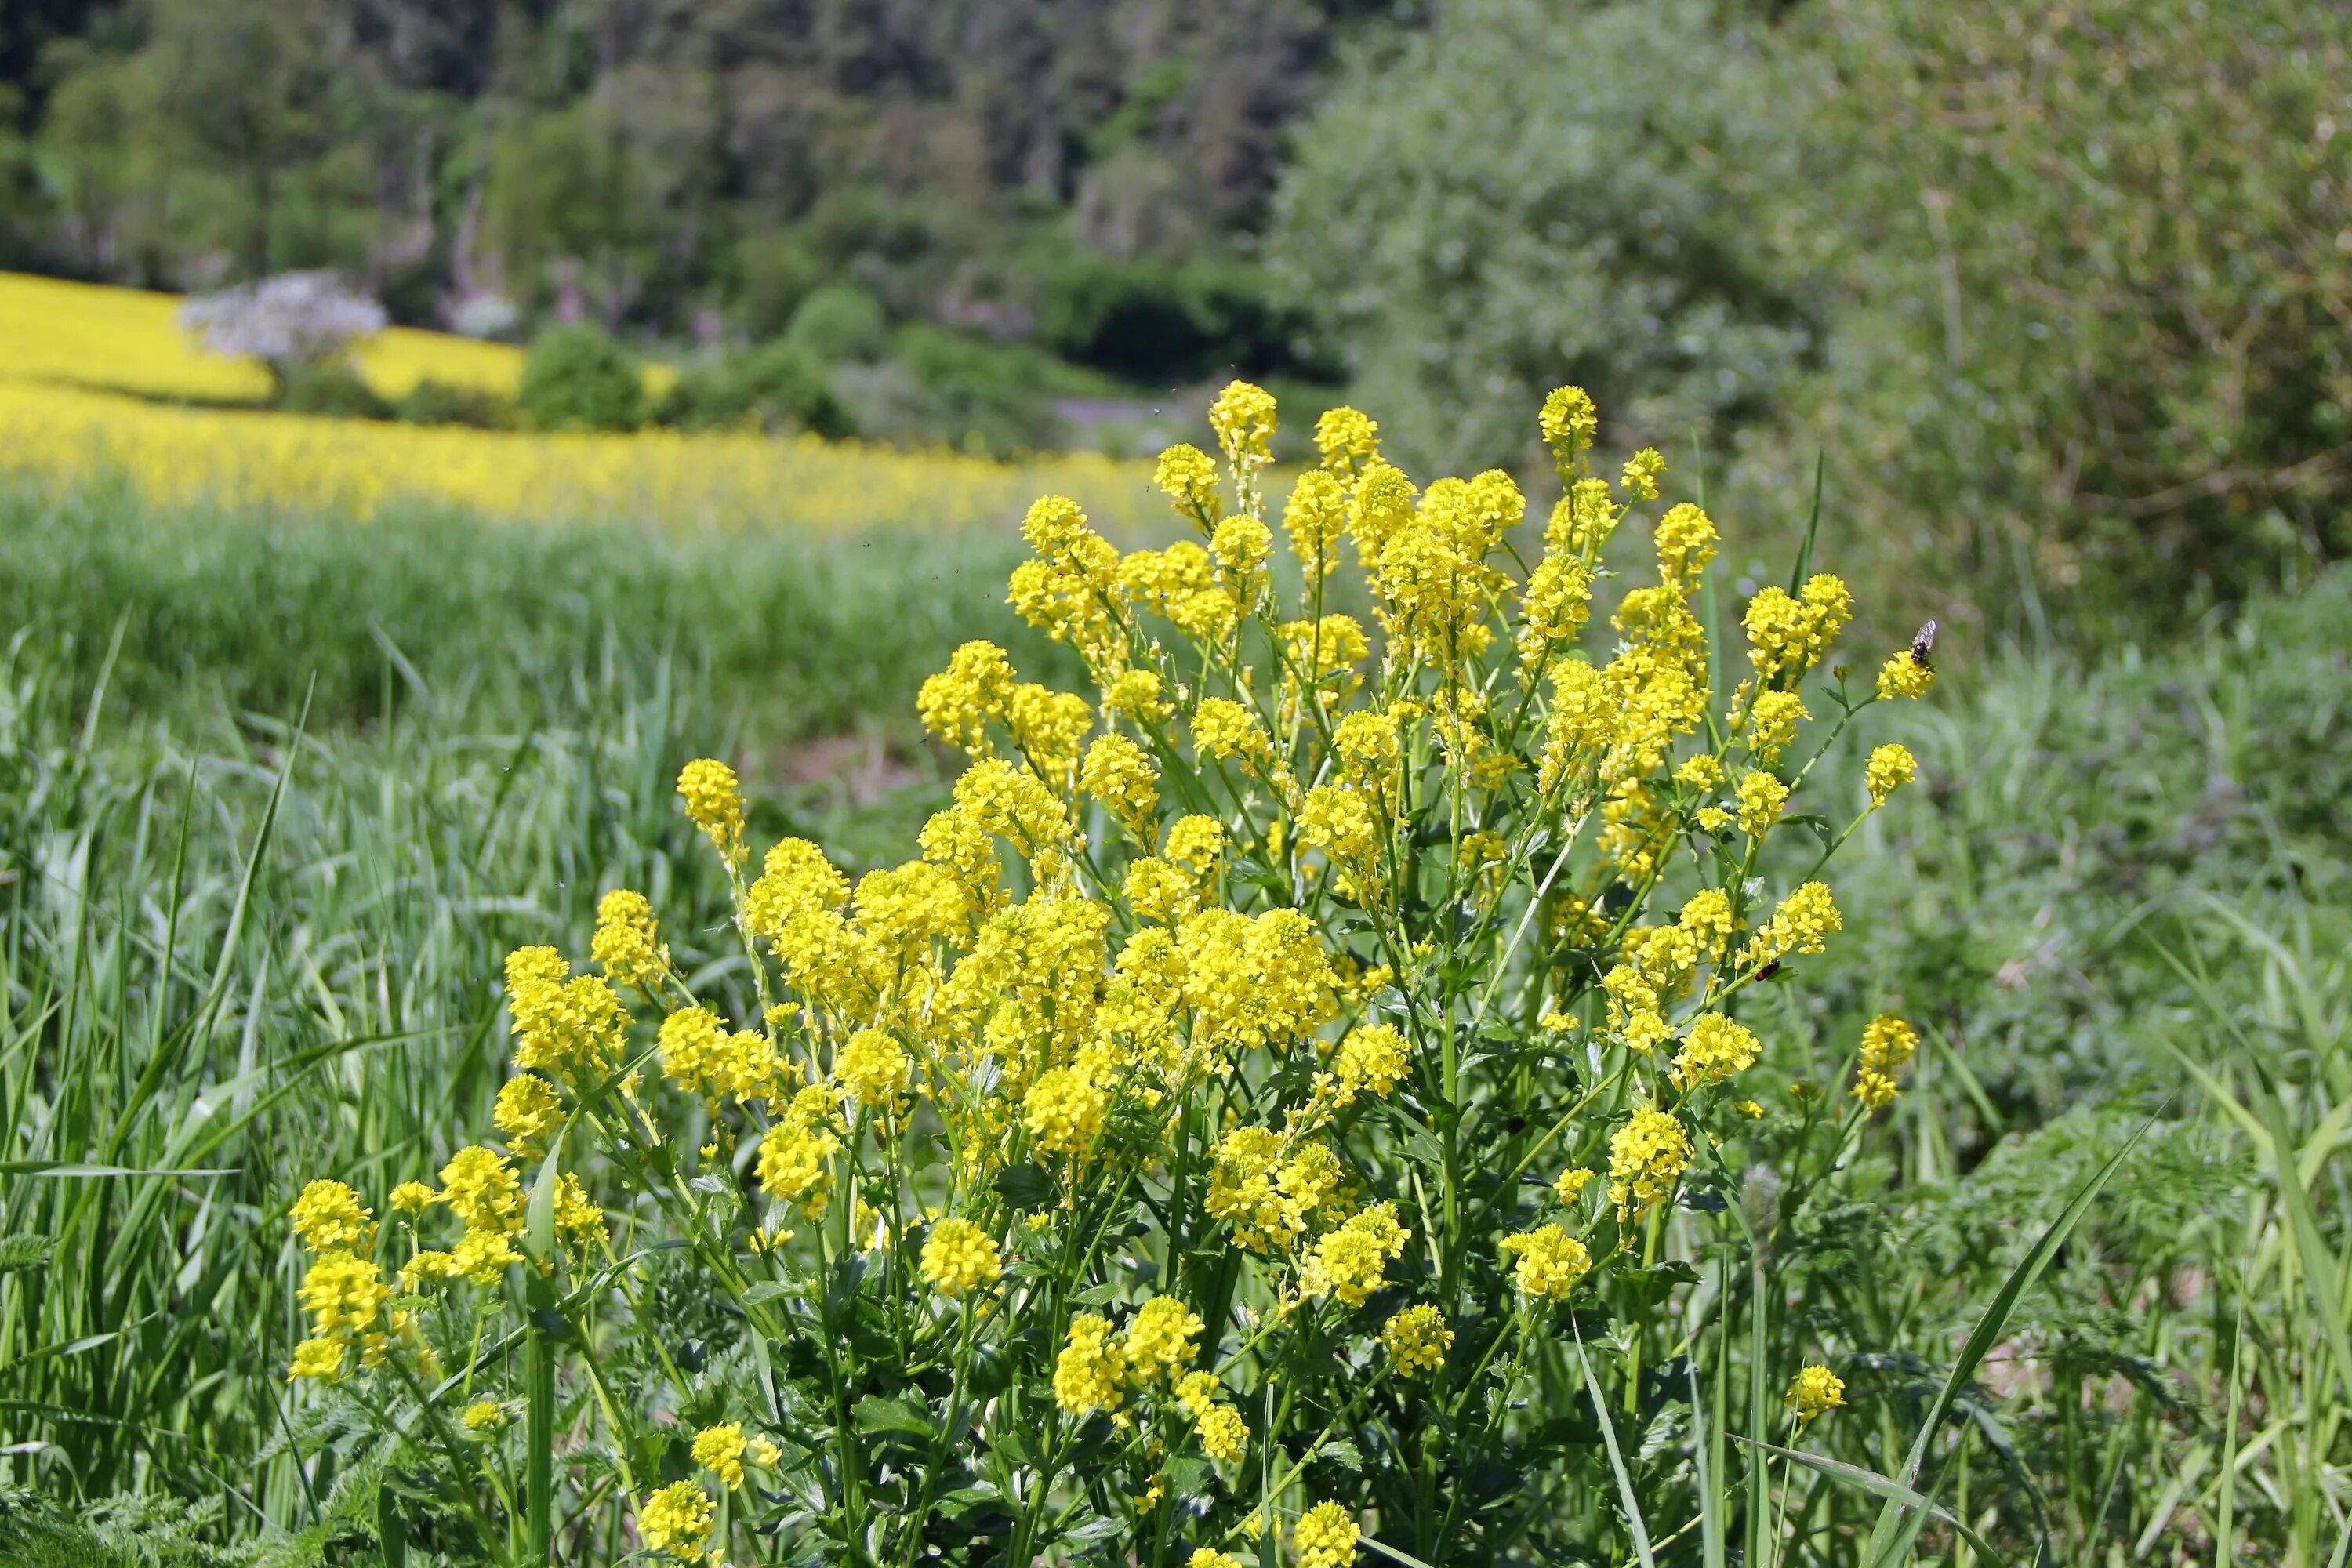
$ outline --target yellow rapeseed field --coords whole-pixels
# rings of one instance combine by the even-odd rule
[[[1014,521],[1040,488],[1072,494],[1114,532],[1143,528],[1163,510],[1149,496],[1149,466],[1075,453],[1013,467],[949,452],[908,453],[855,444],[732,435],[537,435],[367,422],[169,403],[171,397],[228,403],[264,395],[268,378],[258,367],[199,354],[177,327],[175,297],[0,273],[0,470],[59,480],[117,477],[153,501],[343,512],[365,521],[397,504],[453,505],[499,519],[640,521],[680,528],[850,530],[883,525],[959,527]],[[510,394],[520,373],[520,350],[445,335],[394,328],[363,348],[359,363],[379,391],[394,395],[425,377]]]

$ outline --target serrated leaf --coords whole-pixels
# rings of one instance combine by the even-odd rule
[[[1336,1439],[1324,1444],[1318,1451],[1318,1457],[1356,1474],[1362,1474],[1362,1458],[1360,1448],[1352,1440]]]

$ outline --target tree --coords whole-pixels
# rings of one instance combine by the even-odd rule
[[[1782,274],[1761,235],[1772,219],[1771,192],[1790,163],[1786,138],[1763,111],[1769,75],[1739,13],[1696,0],[1560,5],[1553,0],[1457,0],[1429,31],[1385,51],[1363,50],[1304,131],[1276,203],[1273,259],[1290,299],[1356,377],[1358,399],[1381,419],[1434,435],[1414,458],[1454,467],[1506,461],[1524,452],[1535,437],[1524,411],[1561,381],[1580,382],[1650,441],[1712,431],[1761,417],[1810,353],[1819,328],[1817,307]]]

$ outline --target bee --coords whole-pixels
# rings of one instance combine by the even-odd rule
[[[1927,667],[1929,663],[1929,657],[1934,647],[1938,629],[1938,622],[1931,617],[1924,623],[1915,637],[1910,648],[1910,658],[1915,666]]]

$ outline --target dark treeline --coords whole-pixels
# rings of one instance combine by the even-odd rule
[[[1273,369],[1290,337],[1266,302],[1250,253],[1279,169],[1280,146],[1359,0],[11,0],[0,20],[0,117],[12,133],[0,208],[0,260],[109,280],[181,289],[297,267],[335,266],[364,283],[403,321],[468,327],[572,318],[689,342],[770,337],[827,285],[869,295],[888,317],[1026,342],[1130,378],[1200,374],[1231,361]]]

